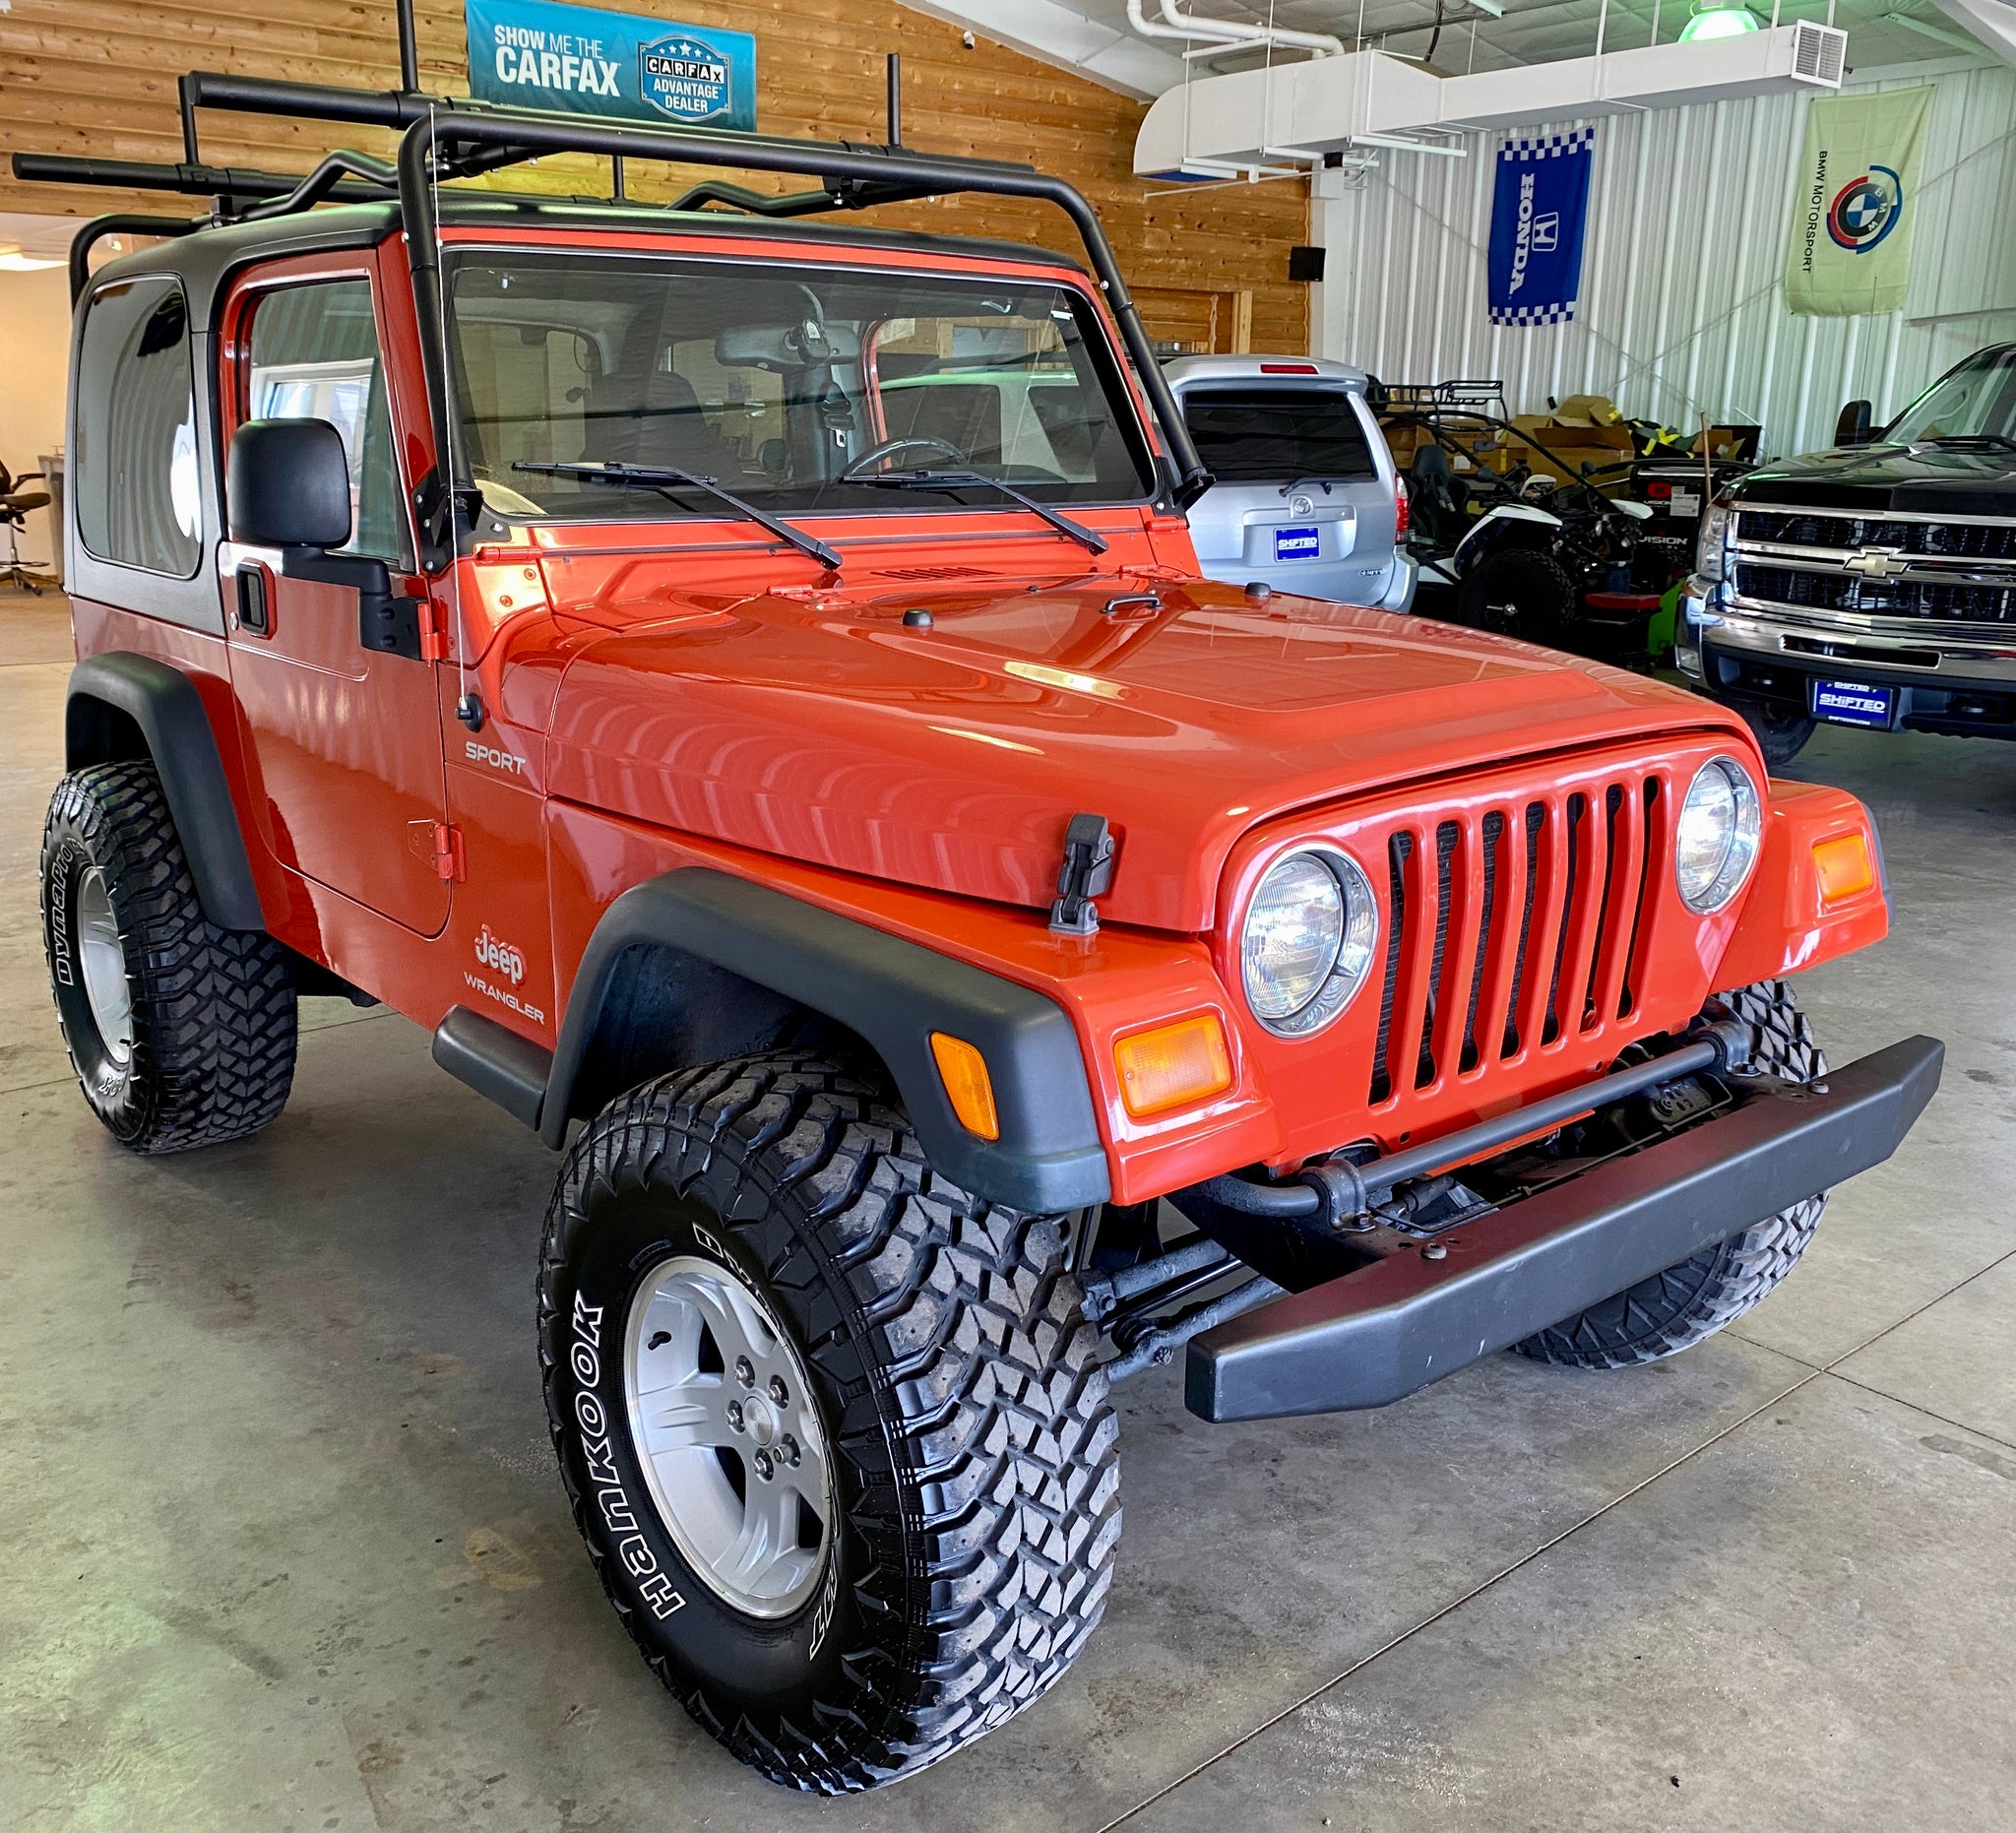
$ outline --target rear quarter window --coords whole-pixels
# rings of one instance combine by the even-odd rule
[[[1185,420],[1204,465],[1219,481],[1289,481],[1303,477],[1371,478],[1377,474],[1373,456],[1350,395],[1339,389],[1226,386],[1189,388],[1181,397]]]
[[[73,484],[78,532],[87,552],[100,559],[185,580],[195,575],[201,551],[202,504],[196,441],[194,386],[186,300],[178,281],[162,275],[106,285],[94,297],[87,314],[80,346]]]

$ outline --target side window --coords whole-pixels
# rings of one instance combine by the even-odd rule
[[[361,279],[307,284],[270,291],[255,301],[244,411],[247,418],[321,418],[335,425],[343,440],[351,477],[352,537],[343,551],[383,558],[397,566],[410,567],[412,558],[396,464],[387,396],[369,282]]]
[[[162,275],[107,285],[95,295],[86,317],[80,353],[76,451],[73,474],[79,532],[87,551],[101,559],[186,580],[197,571],[201,547],[201,492],[195,434],[194,387],[186,301],[178,281]]]

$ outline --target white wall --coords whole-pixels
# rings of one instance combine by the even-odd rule
[[[1700,419],[1763,423],[1766,456],[1824,446],[1844,400],[1870,397],[1879,422],[1902,408],[1926,382],[1978,346],[2016,334],[2016,69],[1939,69],[1920,185],[1910,298],[1903,313],[1848,319],[1796,318],[1784,309],[1782,278],[1808,95],[1782,95],[1607,118],[1600,122],[1579,316],[1566,326],[1493,327],[1486,318],[1484,266],[1497,131],[1468,134],[1464,159],[1389,152],[1358,192],[1314,206],[1329,260],[1321,299],[1321,354],[1362,365],[1389,382],[1429,382],[1455,377],[1503,377],[1513,411],[1542,411],[1549,395],[1607,394],[1627,412],[1693,429]],[[1848,87],[1900,88],[1919,77]],[[1535,123],[1556,131],[1578,123]]]
[[[38,470],[43,456],[53,451],[63,440],[67,366],[71,319],[67,274],[61,267],[25,273],[0,271],[0,460],[14,473]],[[32,512],[20,543],[23,557],[44,570],[51,564],[53,534],[48,510]]]

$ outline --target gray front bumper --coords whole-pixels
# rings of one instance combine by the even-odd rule
[[[1398,1253],[1310,1290],[1285,1296],[1192,1340],[1187,1352],[1186,1405],[1207,1421],[1231,1421],[1380,1407],[1572,1315],[1890,1157],[1938,1087],[1944,1044],[1918,1036],[1828,1074],[1825,1085],[1762,1094],[1718,1119],[1538,1193],[1441,1236],[1447,1257],[1429,1261],[1418,1249]]]

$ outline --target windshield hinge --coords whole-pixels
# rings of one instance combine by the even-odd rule
[[[1100,918],[1092,900],[1107,891],[1113,875],[1115,845],[1106,818],[1090,812],[1074,814],[1065,835],[1064,855],[1057,882],[1058,895],[1051,908],[1048,926],[1055,933],[1088,936],[1097,933]]]

